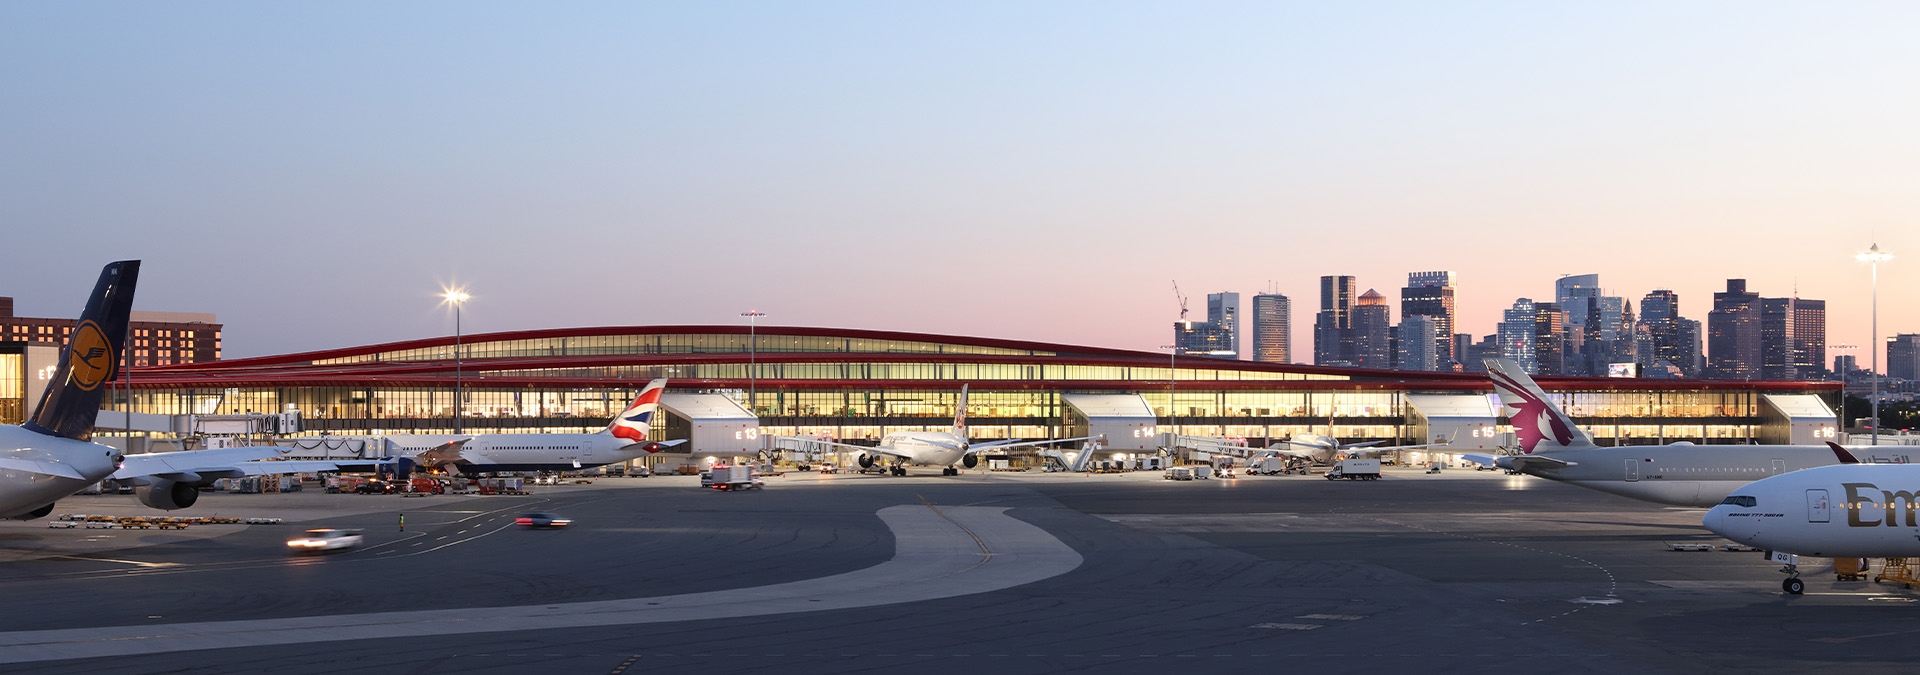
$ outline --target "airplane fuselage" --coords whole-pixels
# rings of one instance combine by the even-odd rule
[[[589,434],[485,434],[473,436],[460,448],[457,457],[425,457],[422,464],[440,464],[451,463],[464,473],[535,471],[569,471],[627,461],[643,455],[641,448],[646,446],[603,433]],[[463,438],[459,436],[415,436],[399,441],[404,454],[417,456],[446,441]]]
[[[892,432],[883,437],[880,447],[905,458],[905,463],[929,466],[951,466],[963,459],[969,440],[950,432]]]
[[[1679,445],[1604,447],[1551,451],[1513,457],[1510,462],[1523,473],[1635,499],[1678,506],[1707,507],[1717,505],[1733,491],[1753,481],[1800,470],[1839,463],[1834,451],[1824,446],[1769,446],[1735,445],[1711,446],[1683,444]],[[1564,460],[1568,465],[1526,461],[1530,457]]]
[[[103,479],[115,471],[118,451],[105,445],[40,434],[18,426],[0,426],[0,455],[19,460],[66,466],[83,477],[79,478],[0,468],[0,518],[15,517],[35,511]]]
[[[1713,507],[1702,519],[1705,527],[1731,540],[1774,551],[1820,557],[1920,557],[1920,464],[1848,464],[1814,468],[1758,481],[1735,490],[1724,502]]]

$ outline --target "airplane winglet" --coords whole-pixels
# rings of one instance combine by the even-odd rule
[[[1829,441],[1826,444],[1834,453],[1841,464],[1856,464],[1860,461],[1844,448],[1836,443]]]

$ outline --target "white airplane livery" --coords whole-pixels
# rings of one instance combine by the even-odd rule
[[[403,452],[416,453],[422,465],[465,474],[524,471],[564,471],[596,467],[630,460],[681,444],[685,440],[657,441],[651,439],[652,425],[669,379],[652,380],[628,407],[614,418],[604,430],[588,434],[483,434],[464,437],[424,436],[389,437],[401,446]]]
[[[1682,442],[1653,446],[1599,447],[1513,360],[1487,359],[1488,375],[1509,414],[1522,455],[1467,455],[1469,459],[1576,486],[1652,502],[1681,506],[1708,507],[1718,504],[1733,490],[1759,479],[1818,466],[1855,461],[1849,452],[1834,444],[1809,446],[1751,445],[1705,446]]]
[[[90,442],[104,393],[118,372],[141,261],[118,261],[105,266],[63,352],[47,388],[28,422],[20,426],[0,426],[0,519],[35,519],[51,513],[56,501],[109,477],[140,485],[138,499],[150,507],[170,510],[191,506],[198,498],[198,488],[219,478],[340,469],[340,463],[323,461],[250,461],[278,456],[281,450],[272,446],[128,455],[115,448]]]
[[[1778,553],[1837,558],[1920,557],[1920,465],[1849,463],[1809,469],[1762,479],[1736,489],[1702,518],[1704,527],[1731,540]],[[1789,594],[1800,594],[1804,588],[1792,563],[1787,566],[1791,575],[1782,585]]]
[[[994,441],[982,443],[971,443],[967,429],[966,412],[969,385],[962,385],[953,424],[949,431],[935,432],[907,431],[891,432],[884,436],[877,448],[822,440],[813,442],[851,449],[857,452],[856,461],[863,468],[872,468],[877,464],[888,464],[889,473],[903,477],[906,464],[942,467],[942,475],[958,475],[960,466],[972,468],[978,465],[978,453],[990,449],[1002,449],[1089,440],[1085,437],[1032,441]]]

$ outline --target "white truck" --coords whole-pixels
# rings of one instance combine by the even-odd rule
[[[705,487],[726,491],[754,489],[764,489],[764,484],[752,466],[743,464],[734,465],[716,465],[710,468],[708,480],[702,481]]]
[[[1281,475],[1287,472],[1286,461],[1279,457],[1267,457],[1261,459],[1251,460],[1247,465],[1245,473],[1249,475]]]
[[[1338,462],[1335,467],[1325,475],[1328,480],[1344,479],[1349,480],[1376,480],[1380,478],[1381,472],[1381,463],[1379,459],[1346,459]]]

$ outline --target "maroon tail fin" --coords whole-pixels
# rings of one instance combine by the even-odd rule
[[[1856,464],[1861,462],[1848,451],[1836,443],[1830,441],[1825,444],[1834,452],[1840,463],[1845,464]]]

